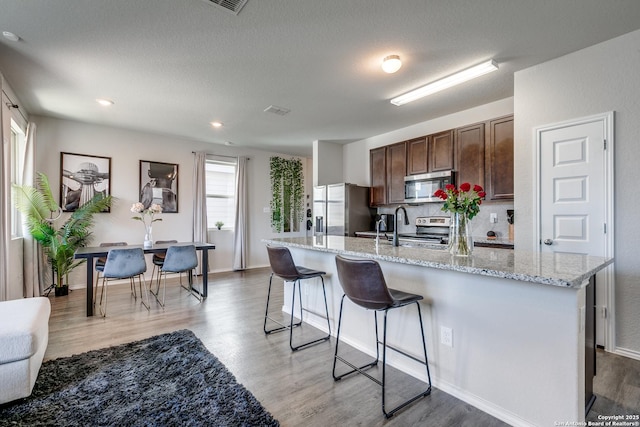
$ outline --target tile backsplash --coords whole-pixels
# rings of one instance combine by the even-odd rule
[[[508,238],[507,209],[513,209],[513,202],[484,202],[480,207],[480,212],[475,216],[471,222],[472,227],[471,232],[474,237],[486,237],[486,233],[491,230],[495,232],[499,238]],[[399,225],[399,232],[415,232],[415,218],[420,216],[449,216],[450,214],[441,210],[442,203],[428,203],[416,206],[404,205],[407,211],[409,218],[410,226],[405,226],[401,220],[397,221]],[[394,214],[396,206],[386,207],[378,208],[378,213],[387,213]],[[491,212],[497,214],[497,223],[491,223],[490,219]]]

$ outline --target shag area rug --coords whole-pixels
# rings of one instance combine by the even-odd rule
[[[224,426],[279,426],[278,422],[268,413],[251,393],[245,389],[216,357],[208,351],[201,341],[189,330],[182,330],[135,342],[54,360],[43,363],[32,394],[29,398],[0,406],[0,426]]]

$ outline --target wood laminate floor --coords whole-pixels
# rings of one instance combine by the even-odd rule
[[[175,279],[168,284],[164,311],[152,298],[150,312],[131,296],[128,284],[109,286],[108,317],[85,317],[85,290],[72,291],[68,297],[51,297],[52,308],[49,343],[45,356],[47,360],[132,341],[181,329],[191,329],[208,348],[265,407],[284,426],[428,426],[504,426],[503,422],[435,388],[431,395],[416,402],[387,420],[380,409],[381,390],[379,386],[363,376],[351,376],[335,383],[331,374],[335,339],[294,353],[288,347],[288,332],[266,335],[262,331],[269,269],[263,268],[240,272],[210,274],[208,299],[201,303],[178,286]],[[604,390],[603,398],[598,398],[590,417],[605,414],[633,413],[633,406],[640,402],[640,362],[598,352],[599,375],[594,387]],[[423,384],[394,370],[391,381],[399,388],[390,392],[407,393]],[[274,279],[272,302],[274,308],[282,306],[282,282]],[[320,336],[321,332],[307,325],[295,330],[303,333],[302,339],[313,336]],[[622,385],[612,385],[623,377]]]

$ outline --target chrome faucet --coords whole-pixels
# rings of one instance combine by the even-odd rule
[[[392,242],[393,246],[399,246],[398,231],[398,211],[402,209],[404,216],[404,224],[409,226],[409,222],[406,210],[404,206],[401,205],[396,208],[395,213],[394,222],[395,220],[395,225],[393,235],[393,240]]]
[[[377,221],[376,222],[375,228],[376,230],[376,238],[375,243],[377,249],[379,242],[379,238],[380,224],[384,221],[381,219]]]

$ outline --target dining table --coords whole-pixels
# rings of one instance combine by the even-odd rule
[[[94,315],[93,297],[94,267],[95,260],[101,257],[106,257],[110,249],[122,249],[122,246],[97,246],[95,247],[82,247],[77,249],[74,255],[74,259],[86,259],[87,263],[86,268],[87,272],[86,277],[87,282],[86,303],[86,316],[89,317]],[[150,247],[145,247],[142,245],[129,245],[125,248],[142,248],[145,254],[162,253],[166,252],[169,247],[174,246],[184,246],[191,245],[195,246],[196,250],[202,252],[201,265],[203,273],[202,282],[202,290],[197,292],[201,295],[203,299],[207,298],[208,282],[208,276],[206,273],[208,270],[208,251],[215,249],[215,245],[211,243],[197,242],[180,242],[176,243],[160,243],[154,244]]]

